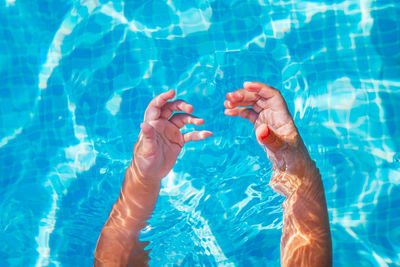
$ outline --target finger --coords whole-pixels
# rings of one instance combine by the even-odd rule
[[[241,106],[252,106],[255,102],[256,104],[257,100],[261,97],[255,92],[251,92],[245,89],[239,89],[232,92],[226,94],[226,99],[233,104],[238,103],[240,103]]]
[[[233,108],[238,106],[247,107],[251,107],[258,113],[267,108],[268,107],[268,103],[266,99],[259,95],[258,92],[253,92],[246,89],[239,89],[226,95],[227,100],[223,103],[226,108]]]
[[[191,124],[200,125],[204,123],[204,120],[202,119],[189,114],[183,113],[177,113],[172,116],[169,121],[172,123],[179,129],[186,125],[187,124]]]
[[[252,123],[254,124],[258,117],[258,113],[253,110],[254,109],[246,108],[234,108],[232,109],[226,109],[224,113],[229,116],[238,116],[247,119]]]
[[[228,99],[224,102],[224,106],[227,108],[233,108],[239,106],[250,107],[256,104],[256,102],[261,98],[254,92],[250,92],[244,89],[240,89],[233,92],[229,93],[226,94],[226,99]]]
[[[276,135],[266,124],[261,124],[256,130],[256,136],[257,140],[260,144],[261,145],[265,145],[270,151],[275,152],[283,146],[284,144],[283,140]]]
[[[202,140],[213,135],[213,133],[209,131],[194,131],[192,132],[191,132],[183,134],[184,142],[186,143],[190,141],[197,141]]]
[[[268,99],[273,97],[280,93],[279,90],[276,89],[266,84],[258,82],[245,82],[243,85],[245,89],[246,89],[251,92],[257,92],[259,96],[263,97]]]
[[[262,99],[261,98],[258,102],[253,105],[252,106],[253,110],[258,113],[259,113],[265,108],[262,108],[259,104],[259,103]]]
[[[160,117],[163,118],[167,119],[172,115],[174,111],[183,111],[187,113],[189,113],[193,112],[193,106],[189,104],[183,100],[174,100],[176,101],[167,102],[162,108]]]
[[[157,120],[160,116],[161,112],[161,108],[166,104],[168,100],[172,99],[175,95],[175,91],[174,90],[170,90],[170,91],[165,92],[155,97],[149,104],[145,112],[145,119],[143,119],[147,122],[153,120]]]
[[[273,108],[276,110],[287,110],[287,106],[286,102],[280,92],[280,91],[266,84],[257,82],[245,82],[244,85],[245,89],[246,89],[252,92],[257,92],[261,97],[257,102],[256,104],[263,109]]]
[[[236,103],[228,101],[229,100],[224,101],[224,104],[225,108],[230,109],[232,109],[238,106],[249,107],[251,107],[255,112],[259,113],[264,109],[266,108],[264,104],[263,98],[260,98],[257,102],[251,105],[251,103],[244,104],[239,102]],[[262,105],[263,107],[259,106]]]

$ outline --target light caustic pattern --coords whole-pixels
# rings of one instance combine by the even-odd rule
[[[1,249],[0,266],[91,265],[97,237],[119,192],[125,169],[129,162],[145,107],[152,97],[169,89],[176,89],[177,95],[195,106],[195,114],[206,119],[205,125],[197,128],[214,131],[214,138],[185,146],[174,169],[163,182],[160,198],[149,226],[143,230],[142,240],[150,241],[150,265],[158,266],[168,263],[180,265],[279,266],[279,246],[282,223],[282,199],[267,186],[271,172],[267,157],[255,141],[253,129],[248,122],[223,116],[223,96],[247,80],[264,81],[280,89],[285,97],[306,144],[321,171],[326,191],[332,232],[335,266],[346,266],[351,261],[363,266],[395,266],[399,264],[400,234],[399,110],[400,94],[400,6],[393,1],[176,1],[41,1],[7,0],[0,4],[0,153],[1,203],[0,236],[4,243]]]

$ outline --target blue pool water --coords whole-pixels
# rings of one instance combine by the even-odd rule
[[[245,80],[263,81],[281,89],[312,157],[320,168],[325,187],[333,240],[334,266],[400,266],[400,6],[397,1],[335,1],[253,0],[243,1],[207,0],[119,1],[81,0],[59,1],[3,0],[0,4],[0,207],[0,266],[91,266],[98,236],[114,201],[118,196],[125,169],[130,161],[145,107],[153,96],[169,89],[175,89],[179,97],[193,103],[196,115],[206,119],[205,125],[195,128],[212,130],[215,137],[185,146],[173,170],[163,182],[163,187],[155,212],[140,239],[150,241],[150,266],[176,265],[189,266],[279,266],[279,246],[282,223],[282,198],[267,186],[271,173],[271,167],[261,147],[257,146],[251,124],[244,120],[223,116],[223,100],[226,92],[239,88]]]

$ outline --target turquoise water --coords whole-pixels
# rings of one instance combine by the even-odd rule
[[[400,5],[395,1],[262,1],[180,1],[176,0],[160,1],[55,1],[3,0],[0,4],[0,210],[0,266],[91,266],[98,236],[114,201],[118,196],[125,169],[129,163],[145,108],[153,96],[169,89],[176,89],[178,97],[194,104],[196,115],[206,119],[205,125],[196,128],[212,130],[215,136],[202,142],[186,144],[174,169],[163,182],[163,188],[153,217],[140,239],[150,241],[150,266],[173,265],[279,266],[279,244],[282,225],[282,198],[267,186],[271,173],[271,167],[261,147],[256,144],[252,127],[247,121],[224,116],[223,100],[226,92],[239,88],[245,80],[263,81],[281,89],[312,157],[320,168],[326,191],[333,241],[334,266],[400,266]]]

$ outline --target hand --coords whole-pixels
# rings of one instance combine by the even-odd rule
[[[275,168],[282,170],[293,169],[298,169],[298,163],[305,163],[300,161],[298,156],[307,160],[309,159],[308,153],[303,143],[284,99],[278,90],[262,83],[256,82],[244,82],[244,89],[237,90],[226,95],[227,100],[223,103],[226,108],[225,114],[231,116],[239,116],[247,119],[254,124],[256,136],[259,143],[266,146],[267,151],[273,162]],[[295,170],[296,173],[301,170]]]
[[[197,141],[212,136],[212,132],[208,131],[195,131],[183,134],[179,130],[187,124],[191,124],[200,125],[204,123],[204,120],[189,114],[187,114],[193,112],[193,106],[182,100],[167,101],[175,97],[175,91],[171,90],[155,97],[148,106],[145,112],[144,122],[141,125],[141,131],[137,142],[134,149],[134,156],[131,166],[143,183],[149,183],[158,182],[167,175],[174,165],[179,154],[184,144],[190,141]],[[173,115],[173,111],[183,111],[187,113],[176,113]]]
[[[240,89],[226,95],[227,99],[224,104],[226,108],[225,114],[231,116],[239,116],[247,119],[254,124],[257,139],[260,145],[265,145],[275,170],[271,177],[269,185],[276,191],[287,197],[283,205],[284,209],[283,230],[281,244],[281,266],[332,266],[332,252],[329,220],[321,177],[315,163],[311,161],[310,157],[291,116],[285,101],[279,91],[265,84],[256,82],[245,82],[244,89]]]

